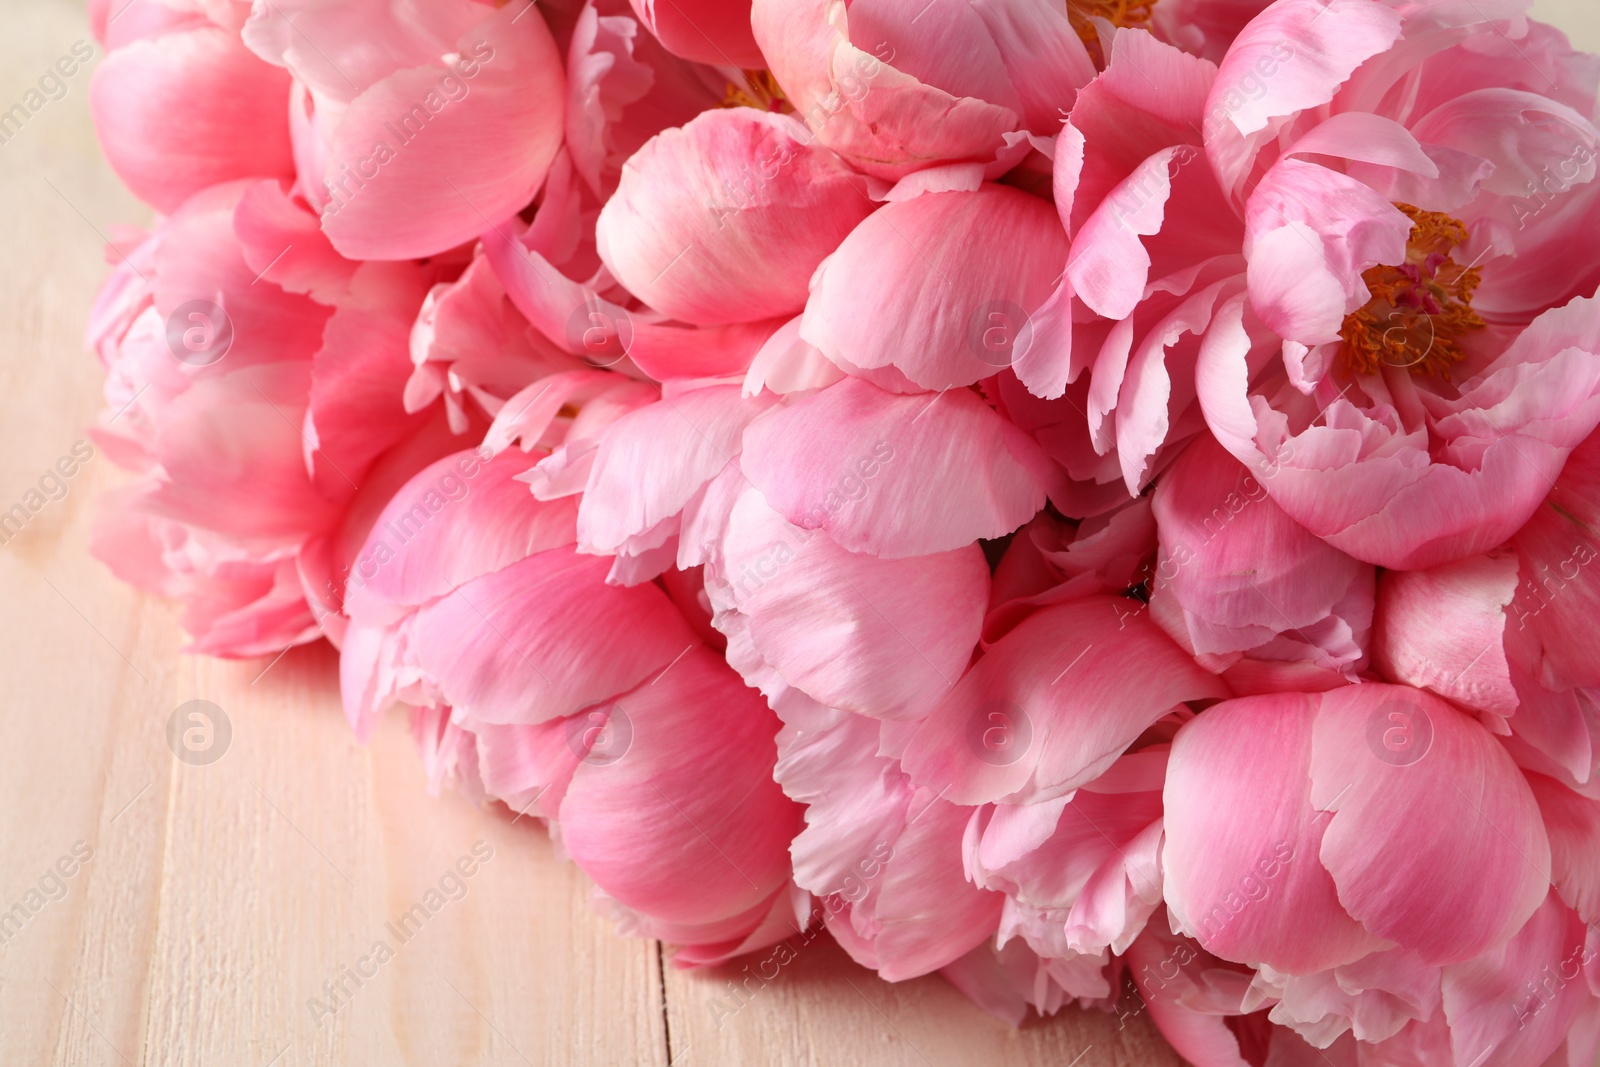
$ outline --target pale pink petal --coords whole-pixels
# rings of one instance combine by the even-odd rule
[[[1007,366],[1032,343],[1031,315],[1044,305],[1067,258],[1067,240],[1049,203],[1006,186],[986,185],[975,192],[928,193],[908,201],[888,204],[856,227],[817,272],[801,329],[802,337],[830,357],[861,368],[896,367],[923,388],[940,389],[969,385]]]
[[[613,368],[628,359],[656,380],[723,376],[744,372],[753,357],[780,324],[775,321],[697,328],[660,322],[657,316],[637,316],[557,271],[544,256],[511,234],[515,222],[508,222],[483,232],[484,250],[512,302],[544,336],[598,368]]]
[[[1418,952],[1431,963],[1464,961],[1507,940],[1536,911],[1550,883],[1551,850],[1531,789],[1504,750],[1478,722],[1432,695],[1406,687],[1367,683],[1323,693],[1313,732],[1310,772],[1313,807],[1333,815],[1324,832],[1319,858],[1332,875],[1343,907],[1375,934]]]
[[[418,606],[451,593],[455,587],[506,567],[534,553],[575,543],[576,501],[538,502],[515,476],[527,468],[528,460],[515,452],[488,459],[481,451],[469,450],[441,459],[414,475],[383,509],[351,571],[347,604],[352,615],[386,622],[398,609]]]
[[[1600,553],[1595,531],[1600,524],[1600,437],[1592,434],[1572,452],[1545,501],[1510,541],[1521,561],[1519,573],[1523,583],[1509,609],[1517,631],[1527,631],[1533,647],[1528,668],[1545,687],[1555,689],[1600,686],[1600,638],[1592,621],[1600,617],[1600,577],[1590,565]]]
[[[604,432],[591,468],[579,514],[579,540],[587,552],[614,553],[623,543],[681,512],[693,496],[739,455],[746,425],[774,402],[774,397],[743,399],[738,386],[718,386],[676,394],[626,414]]]
[[[1012,531],[1033,516],[1044,505],[1051,465],[1028,438],[968,390],[912,395],[893,395],[853,377],[760,416],[746,431],[742,469],[771,505],[790,522],[804,529],[823,529],[845,549],[893,558],[947,551]],[[942,486],[937,494],[926,491],[931,483]]]
[[[874,207],[859,179],[828,151],[815,147],[809,131],[792,117],[739,108],[708,111],[684,127],[658,134],[626,163],[617,192],[608,200],[596,224],[596,242],[603,260],[621,284],[655,310],[683,322],[705,325],[757,321],[797,313],[805,306],[810,278],[818,266]]]
[[[271,541],[293,545],[334,520],[334,503],[317,491],[307,475],[299,426],[310,381],[310,364],[294,362],[262,365],[198,380],[166,406],[153,451],[162,464],[162,480],[146,502],[151,513],[234,537],[245,543]]]
[[[915,781],[960,803],[982,803],[1006,798],[1016,802],[1034,802],[1059,796],[1100,776],[1138,735],[1182,701],[1226,696],[1223,684],[1197,666],[1143,614],[1123,615],[1118,598],[1098,596],[1040,610],[994,644],[927,718],[906,750],[902,762]]]
[[[416,612],[411,655],[464,723],[536,723],[573,713],[641,683],[699,642],[665,594],[650,584],[625,588],[604,583],[610,560],[577,555],[569,549],[551,549],[462,584]]]
[[[1579,976],[1582,964],[1587,960],[1584,923],[1552,892],[1512,940],[1470,961],[1444,968],[1442,987],[1444,1013],[1449,1022],[1455,1062],[1493,1067],[1544,1063],[1563,1043],[1579,1012],[1589,1004],[1589,991]]]
[[[883,979],[894,981],[920,976],[949,964],[995,934],[1003,895],[978,889],[965,879],[959,850],[970,810],[937,798],[931,790],[918,790],[910,801],[906,826],[897,839],[869,896],[828,917],[828,928],[858,962],[875,968]]]
[[[848,552],[823,535],[789,525],[754,492],[748,492],[733,507],[724,544],[724,574],[732,604],[748,619],[748,636],[757,651],[787,682],[824,705],[874,718],[905,719],[921,717],[963,672],[976,644],[988,595],[988,568],[977,546],[900,560]]]
[[[1594,923],[1600,915],[1600,856],[1593,845],[1600,839],[1600,801],[1579,795],[1558,782],[1542,775],[1530,774],[1528,779],[1539,804],[1541,814],[1550,838],[1552,862],[1552,883],[1562,899],[1587,923]]]
[[[1213,654],[1248,650],[1276,636],[1320,623],[1354,590],[1366,604],[1365,619],[1371,619],[1374,570],[1326,545],[1288,517],[1271,499],[1262,483],[1208,437],[1191,445],[1158,482],[1153,508],[1162,543],[1155,576],[1157,588],[1169,590],[1181,605],[1189,644],[1199,653]],[[1323,666],[1335,669],[1352,665],[1325,655]]]
[[[1391,46],[1401,34],[1401,15],[1378,3],[1329,4],[1323,0],[1281,0],[1249,23],[1239,34],[1221,64],[1207,103],[1207,150],[1225,188],[1233,191],[1247,175],[1256,147],[1267,141],[1284,119],[1300,111],[1327,103],[1358,66]]]
[[[848,22],[857,14],[827,0],[756,0],[751,14],[755,39],[798,114],[826,145],[866,172],[893,180],[929,165],[957,161],[989,163],[1003,146],[1005,134],[1019,128],[1022,116],[1005,102],[960,95],[964,88],[984,87],[1007,96],[1020,109],[1021,103],[1005,74],[1003,60],[976,12],[934,9],[945,25],[965,23],[964,50],[941,47],[951,37],[932,29],[924,40],[911,22],[917,12],[905,4],[868,5],[859,15],[864,22],[879,17],[871,29],[863,28],[853,43]],[[964,84],[936,87],[894,64],[901,61],[917,68],[924,57]]]
[[[1247,975],[1210,956],[1192,940],[1163,932],[1160,915],[1130,947],[1127,956],[1129,972],[1159,1032],[1185,1060],[1197,1067],[1247,1067],[1238,1035],[1228,1024],[1228,1017],[1243,1014],[1242,1001],[1250,983]]]
[[[352,100],[335,127],[325,178],[335,194],[323,211],[324,229],[337,249],[353,259],[403,259],[436,254],[471,239],[528,203],[543,182],[560,143],[563,91],[560,56],[541,15],[523,5],[507,5],[489,16],[455,41],[455,51],[479,64],[470,80],[434,60],[432,65],[407,67],[381,79]]]
[[[302,201],[290,195],[282,181],[262,181],[248,190],[241,198],[233,217],[234,230],[243,247],[244,259],[258,281],[270,281],[288,293],[303,293],[324,304],[335,304],[345,295],[358,264],[340,257],[321,230],[317,215]]]
[[[1473,557],[1425,571],[1388,571],[1380,582],[1374,640],[1374,662],[1387,678],[1430,690],[1466,706],[1508,717],[1517,710],[1519,699],[1510,676],[1505,647],[1507,612],[1518,584],[1516,557],[1498,553]]]

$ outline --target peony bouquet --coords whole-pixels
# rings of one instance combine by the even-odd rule
[[[1599,60],[1526,15],[1527,0],[410,0],[95,0],[94,116],[111,166],[158,213],[150,230],[118,234],[88,336],[108,375],[97,442],[134,476],[104,507],[93,549],[125,581],[181,602],[194,652],[252,658],[324,638],[339,649],[343,705],[358,737],[403,705],[431,780],[543,820],[625,932],[674,943],[679,966],[707,965],[825,932],[890,982],[934,972],[1007,1021],[1137,995],[1179,1055],[1202,1067],[1589,1067],[1600,1033],[1600,178]]]

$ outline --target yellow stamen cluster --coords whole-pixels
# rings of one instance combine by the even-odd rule
[[[748,70],[743,72],[745,81],[742,85],[731,81],[727,83],[721,107],[750,107],[760,110],[787,113],[793,110],[786,96],[772,74],[766,70],[754,71]]]
[[[1099,68],[1104,69],[1107,60],[1092,18],[1101,18],[1120,28],[1145,28],[1151,17],[1151,9],[1158,0],[1067,0],[1067,11],[1070,22]]]
[[[1484,320],[1471,308],[1472,297],[1481,280],[1480,268],[1459,266],[1452,258],[1452,252],[1469,238],[1464,224],[1449,216],[1400,203],[1395,205],[1413,221],[1405,263],[1376,266],[1364,272],[1363,278],[1373,296],[1367,305],[1346,317],[1341,330],[1344,363],[1351,374],[1372,374],[1387,366],[1410,369],[1414,374],[1449,378],[1449,369],[1463,358],[1459,338],[1485,326]]]

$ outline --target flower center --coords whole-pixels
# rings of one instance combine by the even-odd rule
[[[1466,226],[1449,216],[1400,203],[1395,205],[1413,221],[1404,264],[1376,266],[1364,272],[1363,278],[1373,296],[1368,304],[1345,318],[1341,331],[1345,364],[1351,374],[1372,374],[1387,366],[1411,369],[1414,374],[1449,377],[1449,368],[1463,358],[1459,338],[1486,325],[1471,306],[1472,295],[1482,280],[1479,267],[1462,267],[1451,258],[1454,250],[1468,239]]]
[[[1151,16],[1151,9],[1158,0],[1067,0],[1067,12],[1071,24],[1088,49],[1098,68],[1104,69],[1106,60],[1097,29],[1091,18],[1101,18],[1120,28],[1145,28]]]
[[[758,110],[785,113],[794,111],[787,97],[771,73],[764,70],[747,70],[743,72],[744,85],[731,80],[727,82],[721,106],[726,108],[737,107],[750,107]]]

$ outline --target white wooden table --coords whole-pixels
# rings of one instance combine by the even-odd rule
[[[324,646],[293,650],[277,662],[230,663],[182,655],[176,610],[121,586],[87,554],[87,531],[98,493],[121,477],[98,455],[0,551],[0,680],[0,915],[21,904],[23,920],[0,926],[0,1064],[191,1064],[221,1067],[318,1064],[888,1065],[1175,1065],[1144,1020],[1073,1011],[1014,1030],[988,1017],[936,977],[889,986],[820,938],[734,1015],[712,1011],[738,970],[676,972],[655,943],[618,937],[589,907],[587,884],[529,821],[425,793],[422,769],[400,719],[391,719],[368,748],[356,745],[338,707],[335,655]],[[85,72],[0,148],[0,512],[21,499],[83,436],[97,409],[101,372],[80,341],[89,303],[106,270],[101,247],[113,226],[149,218],[100,162],[88,116]],[[4,0],[0,23],[0,111],[21,99],[57,57],[89,38],[81,1]],[[446,905],[330,1013],[310,1006],[386,932],[480,840],[494,849],[459,899]],[[200,767],[174,760],[164,737],[169,716],[191,698],[219,704],[233,728],[221,761]],[[1600,46],[1596,0],[1539,0],[1538,10],[1592,48]]]

